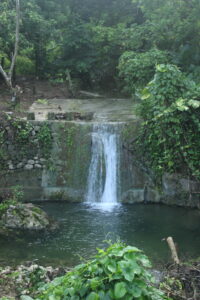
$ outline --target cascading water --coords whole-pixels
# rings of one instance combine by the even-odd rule
[[[119,128],[118,123],[97,123],[93,125],[92,142],[92,155],[89,170],[87,190],[86,197],[86,202],[90,204],[100,204],[104,206],[106,205],[109,207],[116,205],[118,201],[118,198],[120,183],[119,169],[120,157]]]

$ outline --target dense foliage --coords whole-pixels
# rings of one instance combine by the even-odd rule
[[[53,300],[70,299],[103,300],[116,299],[131,300],[135,299],[142,300],[156,300],[169,299],[159,290],[155,288],[152,275],[146,269],[151,266],[147,257],[137,248],[125,245],[121,243],[112,244],[107,250],[99,250],[95,258],[87,263],[82,264],[78,266],[73,270],[62,277],[55,278],[52,282],[41,288],[41,292],[37,299],[49,299]]]
[[[200,0],[192,0],[188,1],[182,0],[109,0],[89,0],[85,1],[77,0],[21,0],[20,46],[16,69],[16,75],[31,75],[43,78],[50,78],[57,81],[64,81],[69,73],[73,79],[83,84],[93,86],[101,85],[105,87],[111,86],[125,87],[128,92],[133,92],[138,85],[145,84],[153,75],[155,63],[173,63],[179,66],[198,82],[200,78],[200,56],[199,52],[200,30],[199,16],[200,12]],[[13,50],[15,27],[14,21],[15,9],[15,1],[9,0],[2,0],[0,4],[0,59],[5,68],[9,65]],[[119,72],[124,82],[119,83]]]
[[[134,147],[144,160],[146,165],[154,169],[157,175],[162,175],[164,171],[173,172],[178,172],[188,176],[190,178],[200,179],[199,163],[200,159],[200,141],[199,137],[200,133],[200,87],[191,80],[186,77],[175,65],[166,65],[162,64],[156,66],[156,72],[154,78],[143,90],[141,95],[142,101],[140,108],[140,114],[143,118],[144,122],[141,130],[141,134]]]
[[[128,93],[133,94],[137,91],[135,90],[143,87],[150,81],[153,76],[155,72],[155,64],[161,63],[168,62],[168,54],[163,51],[161,51],[155,48],[143,53],[139,53],[131,51],[127,51],[123,53],[120,59],[118,67],[120,71],[119,76],[124,79],[124,88]]]

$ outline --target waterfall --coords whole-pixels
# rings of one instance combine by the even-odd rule
[[[92,140],[92,150],[91,161],[89,169],[88,182],[87,186],[86,201],[87,203],[94,204],[98,203],[101,204],[108,204],[115,205],[118,201],[118,197],[120,184],[119,167],[120,160],[119,149],[120,148],[119,137],[118,123],[98,123],[93,125]]]

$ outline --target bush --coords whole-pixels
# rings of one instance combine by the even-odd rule
[[[95,258],[87,263],[79,265],[72,271],[66,274],[65,276],[57,278],[50,283],[46,285],[41,289],[41,293],[36,299],[51,300],[65,300],[69,299],[74,300],[82,299],[91,300],[101,300],[118,299],[129,300],[133,299],[144,300],[154,300],[169,299],[159,290],[153,286],[154,281],[151,274],[146,269],[151,267],[149,260],[140,250],[134,247],[128,246],[119,242],[104,250],[98,250],[98,253]]]
[[[155,65],[162,63],[167,63],[169,59],[167,52],[163,51],[153,48],[147,52],[141,53],[130,51],[126,51],[120,58],[118,67],[120,76],[124,81],[124,88],[128,93],[134,94],[137,88],[142,88],[153,78],[155,71]]]
[[[142,100],[140,107],[139,112],[145,122],[144,122],[136,145],[134,145],[135,153],[138,153],[143,161],[148,167],[152,168],[159,177],[165,172],[173,173],[175,172],[200,180],[199,160],[200,162],[200,122],[199,118],[200,110],[200,88],[194,82],[189,79],[174,65],[163,65],[157,65],[154,78],[142,92],[141,96]]]
[[[23,189],[21,185],[17,185],[12,187],[11,188],[11,195],[10,200],[12,200],[16,202],[21,202],[23,199],[24,193]]]
[[[33,62],[27,57],[23,56],[17,56],[16,63],[16,74],[19,75],[24,75],[22,76],[29,75],[33,75],[35,72],[35,66]]]
[[[24,194],[22,187],[23,186],[17,185],[12,187],[11,187],[10,191],[6,190],[2,192],[1,191],[0,198],[2,201],[0,204],[0,216],[2,216],[6,211],[9,207],[11,205],[15,205],[22,201]]]

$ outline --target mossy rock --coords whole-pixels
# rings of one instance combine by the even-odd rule
[[[11,236],[16,233],[17,236],[19,231],[26,231],[35,232],[47,230],[52,231],[58,229],[58,223],[53,220],[43,210],[36,206],[32,204],[23,204],[22,203],[15,205],[10,205],[6,211],[1,217],[0,224],[0,234],[6,236]]]

